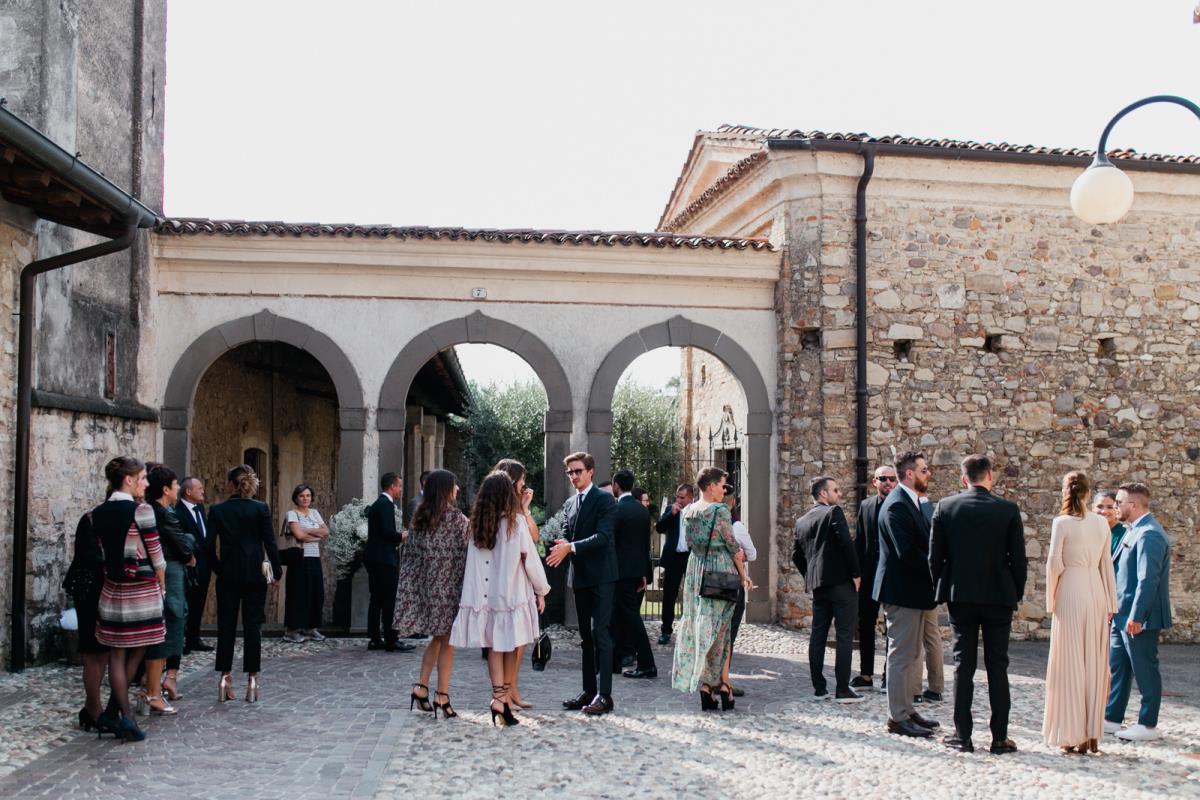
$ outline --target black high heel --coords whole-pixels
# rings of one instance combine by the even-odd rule
[[[722,711],[734,710],[735,702],[732,696],[732,691],[728,684],[722,683],[717,687],[717,691],[720,698],[720,707]]]
[[[519,724],[519,720],[513,715],[510,706],[507,702],[502,702],[502,710],[497,710],[493,705],[501,702],[500,698],[506,696],[507,692],[507,685],[493,685],[493,698],[489,707],[493,725],[497,725],[497,717],[502,718],[504,727],[514,726]]]
[[[145,732],[141,730],[133,719],[122,716],[117,723],[116,732],[117,737],[121,739],[123,744],[131,741],[138,742],[143,741],[146,737]]]
[[[712,695],[711,687],[705,686],[701,686],[700,691],[700,695],[702,711],[713,711],[717,710],[718,706],[716,699]]]
[[[87,711],[86,706],[78,711],[78,717],[79,727],[84,731],[89,732],[96,729],[96,721]]]
[[[440,692],[435,692],[435,697],[446,697],[446,702],[442,703],[434,702],[433,707],[434,718],[436,719],[438,710],[440,709],[444,718],[452,718],[458,716],[457,712],[452,708],[449,701],[450,699],[448,693]]]
[[[425,684],[413,684],[413,689],[410,693],[410,713],[414,708],[414,706],[418,707],[422,712],[433,712],[436,719],[436,711],[434,706],[430,704],[428,687]],[[415,689],[420,688],[424,689],[426,693],[423,697],[416,694]]]
[[[119,715],[111,714],[106,710],[96,717],[94,728],[97,732],[97,739],[102,738],[103,734],[110,733],[119,738],[118,728]]]

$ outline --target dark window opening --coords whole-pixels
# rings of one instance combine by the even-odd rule
[[[913,340],[898,339],[893,342],[893,352],[896,360],[903,362],[911,362]]]
[[[999,353],[1002,349],[1002,334],[990,334],[985,337],[983,349],[989,353]]]
[[[801,346],[803,350],[812,350],[819,349],[821,345],[821,332],[820,328],[807,328],[802,330],[801,335]]]
[[[1098,356],[1104,358],[1111,358],[1115,356],[1116,352],[1115,337],[1106,337],[1098,340]]]
[[[111,400],[115,399],[116,369],[115,338],[115,332],[109,331],[105,333],[104,354],[103,396],[107,399]]]

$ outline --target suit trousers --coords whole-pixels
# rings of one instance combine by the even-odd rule
[[[398,587],[399,567],[391,564],[376,562],[367,562],[369,597],[367,627],[369,639],[374,642],[395,643],[398,638],[398,633],[393,626],[395,601]]]
[[[611,629],[614,640],[614,650],[618,655],[627,652],[635,653],[637,660],[637,668],[645,670],[656,668],[653,654],[640,612],[640,593],[638,588],[643,579],[639,577],[619,579],[614,585],[614,592]]]
[[[874,674],[876,638],[876,625],[880,609],[880,604],[871,598],[873,579],[873,573],[869,576],[864,575],[858,597],[858,625],[860,674],[870,676]]]
[[[191,645],[200,641],[200,628],[209,590],[211,574],[206,561],[199,561],[194,570],[196,581],[195,586],[188,586],[187,590],[188,616],[185,631],[185,645]]]
[[[909,676],[922,634],[922,610],[891,604],[883,604],[888,642],[886,661],[889,719],[895,722],[904,722],[912,716],[913,707]]]
[[[910,688],[914,697],[922,693],[922,672],[927,674],[929,690],[940,694],[944,692],[944,649],[942,641],[937,609],[922,612],[922,634],[920,644],[910,676]]]
[[[582,681],[584,693],[594,696],[598,694],[610,696],[612,685],[613,644],[610,629],[615,583],[603,583],[584,588],[574,587],[574,592],[582,650]]]
[[[216,590],[218,636],[216,651],[216,671],[231,672],[239,611],[241,615],[244,641],[243,672],[258,673],[261,667],[261,627],[264,621],[267,587],[265,582],[246,583],[239,581],[217,581]]]
[[[672,632],[675,614],[675,607],[681,583],[686,573],[690,552],[677,553],[664,554],[660,561],[664,569],[662,589],[662,633],[669,636]]]
[[[814,690],[819,693],[827,691],[827,684],[823,672],[825,651],[829,628],[833,622],[836,631],[835,682],[837,691],[848,690],[852,663],[854,630],[857,622],[858,599],[854,584],[849,582],[816,588],[813,592],[813,612],[809,648],[809,667]]]
[[[1136,681],[1141,698],[1138,723],[1147,727],[1156,727],[1162,698],[1162,684],[1158,658],[1159,630],[1146,630],[1135,636],[1125,631],[1123,622],[1114,619],[1110,633],[1110,668],[1112,680],[1105,712],[1105,720],[1122,724],[1130,695],[1133,682]]]
[[[735,603],[733,616],[731,624],[730,662],[732,662],[734,647],[740,627],[743,616],[744,618],[746,603],[746,596],[744,588],[739,588],[737,599]]]
[[[1008,650],[1013,609],[1007,606],[951,602],[948,607],[953,635],[953,649],[955,668],[954,701],[954,721],[956,734],[968,740],[973,731],[972,702],[979,640],[981,630],[991,712],[990,727],[993,741],[1000,742],[1007,738],[1011,702],[1008,675]]]

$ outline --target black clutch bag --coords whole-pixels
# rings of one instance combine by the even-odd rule
[[[550,638],[547,633],[543,631],[535,642],[531,650],[531,662],[532,668],[536,671],[543,671],[552,654],[552,643]]]
[[[705,552],[700,586],[698,594],[702,598],[736,602],[741,584],[740,574],[710,570],[707,560],[711,546],[716,519],[714,514],[713,524],[710,528],[709,537]]]

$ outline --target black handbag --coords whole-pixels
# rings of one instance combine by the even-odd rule
[[[531,650],[531,664],[534,671],[543,671],[552,654],[552,641],[547,633],[543,631],[535,642]]]
[[[701,582],[698,594],[702,598],[736,602],[742,583],[739,573],[733,573],[709,570],[707,561],[712,541],[712,535],[715,530],[716,519],[714,514],[713,522],[709,532],[709,536],[702,565],[702,570]]]
[[[99,595],[103,584],[103,554],[102,547],[97,537],[95,544],[102,560],[97,562],[77,553],[72,559],[62,582],[62,588],[77,604]],[[82,536],[96,536],[92,527],[92,515],[89,511],[79,521],[76,533],[76,542]]]

